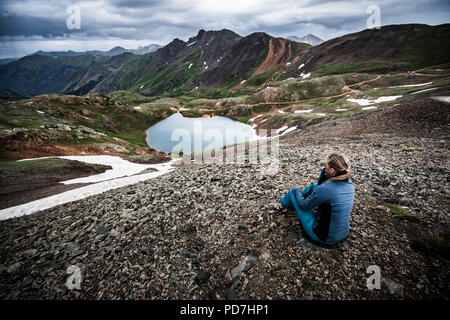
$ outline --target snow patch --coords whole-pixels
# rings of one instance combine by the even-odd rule
[[[301,64],[298,68],[298,70],[302,68],[303,66],[304,68],[304,64]]]
[[[41,110],[36,110],[38,113],[43,114],[46,112],[39,111]]]
[[[277,129],[276,133],[278,134],[283,131],[287,129],[288,127],[289,126],[284,126],[282,127],[278,129]]]
[[[403,96],[401,95],[397,95],[399,96],[388,96],[380,97],[374,100],[366,99],[353,99],[351,98],[347,99],[347,101],[356,103],[360,105],[365,106],[378,103],[395,100]]]
[[[253,119],[255,119],[262,116],[262,114],[258,115],[250,119],[248,120],[252,122],[255,120]]]
[[[389,88],[395,88],[408,87],[412,87],[423,86],[428,85],[433,83],[431,82],[426,82],[428,83],[416,84],[407,85],[395,86]]]
[[[191,43],[186,46],[190,46],[196,43],[198,41],[195,41]]]
[[[190,63],[189,67],[187,68],[190,69],[192,67],[193,63]]]
[[[300,75],[303,79],[308,78],[311,76],[311,73],[304,74],[306,73],[302,72]]]
[[[242,80],[240,84],[242,84],[246,82],[246,80],[243,80],[243,82]]]
[[[296,126],[289,128],[284,131],[280,136],[287,134],[289,132],[293,131],[298,127]]]
[[[166,163],[147,165],[140,165],[128,162],[118,157],[106,156],[66,156],[58,158],[69,158],[84,159],[80,161],[91,163],[101,163],[108,164],[113,163],[115,167],[121,167],[120,171],[130,173],[129,169],[120,165],[123,161],[133,165],[129,167],[139,168],[135,166],[142,166],[146,168],[154,168],[159,171],[143,174],[123,177],[106,181],[96,183],[86,186],[68,191],[24,204],[0,210],[0,220],[5,220],[11,218],[27,215],[59,205],[83,199],[87,197],[136,183],[160,176],[173,170],[173,164],[182,159],[173,159]],[[100,157],[94,161],[93,157]],[[100,174],[93,177],[104,175]],[[114,169],[106,171],[114,171]],[[85,177],[88,179],[92,177]],[[89,160],[85,158],[89,157]]]
[[[293,113],[308,113],[312,111],[313,111],[313,109],[309,109],[307,110],[297,110]]]
[[[422,93],[428,91],[434,90],[438,88],[430,88],[428,89],[422,90],[412,93],[413,95],[416,94]]]
[[[377,109],[377,107],[375,106],[370,106],[368,107],[364,107],[360,110],[366,110]]]

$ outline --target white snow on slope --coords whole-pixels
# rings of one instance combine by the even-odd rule
[[[255,120],[253,119],[255,119],[262,116],[262,114],[258,115],[250,119],[248,120],[252,122]]]
[[[45,198],[36,200],[28,203],[0,210],[0,220],[3,220],[30,214],[59,205],[83,199],[90,196],[102,193],[107,191],[136,183],[160,176],[173,170],[172,164],[181,160],[179,159],[174,159],[166,163],[147,165],[143,166],[157,168],[159,171],[143,174],[123,177],[111,180],[96,183],[83,187],[71,190]],[[81,158],[84,156],[77,156],[77,158]]]
[[[417,94],[433,90],[437,89],[439,88],[428,88],[430,89],[426,89],[422,90],[412,93],[413,95],[416,94]]]
[[[298,68],[298,70],[302,68],[303,66],[304,68],[304,64],[301,64]]]
[[[189,67],[187,68],[190,69],[192,67],[193,63],[190,63]]]
[[[353,99],[351,98],[347,99],[347,101],[357,103],[357,104],[365,106],[378,103],[395,100],[403,96],[401,95],[397,95],[399,96],[388,96],[380,97],[374,100],[366,99]]]
[[[297,110],[293,112],[295,113],[308,113],[312,111],[313,111],[313,109],[310,109],[306,110]]]
[[[278,129],[277,129],[276,133],[278,134],[284,130],[285,130],[289,127],[288,126],[284,126],[282,127]]]
[[[415,84],[407,85],[395,86],[389,88],[394,88],[409,87],[423,86],[428,85],[433,83],[431,82],[427,82],[429,83]]]
[[[281,134],[279,135],[281,136],[287,134],[287,133],[292,131],[296,129],[297,127],[298,126],[295,126],[291,127],[287,129]]]
[[[302,72],[300,75],[303,79],[308,78],[311,76],[311,73],[304,74],[306,73]]]
[[[198,41],[195,41],[191,43],[186,46],[190,46],[196,43]]]

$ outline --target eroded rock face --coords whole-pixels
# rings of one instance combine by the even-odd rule
[[[285,66],[287,62],[289,62],[293,55],[291,46],[291,42],[285,39],[281,38],[271,38],[269,41],[269,47],[267,56],[263,63],[262,63],[252,75],[252,77],[264,72],[269,71],[274,71],[280,68]]]

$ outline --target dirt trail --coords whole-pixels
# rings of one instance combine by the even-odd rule
[[[378,80],[381,76],[382,75],[378,75],[376,78],[359,82],[348,86],[344,86],[342,89],[344,92],[344,88],[346,88],[350,91],[345,91],[344,93],[336,95],[313,98],[300,100],[290,101],[268,102],[263,102],[255,104],[251,104],[251,106],[255,106],[273,104],[292,104],[301,103],[309,101],[323,99],[327,99],[339,97],[346,95],[350,93],[355,93],[359,92],[359,90],[351,88],[351,87],[356,86],[358,86],[369,82]]]

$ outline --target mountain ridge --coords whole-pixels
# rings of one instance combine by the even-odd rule
[[[420,24],[384,25],[380,30],[368,29],[335,38],[314,46],[283,38],[271,36],[263,32],[256,32],[244,37],[228,29],[206,31],[202,29],[186,41],[176,38],[166,45],[154,51],[140,55],[128,52],[118,53],[125,49],[117,46],[109,51],[117,54],[112,56],[87,54],[71,57],[60,57],[49,63],[48,57],[35,54],[35,65],[29,65],[26,57],[0,66],[0,81],[5,97],[14,92],[28,97],[44,93],[56,92],[81,95],[91,92],[100,92],[107,93],[119,90],[131,90],[147,96],[167,94],[173,96],[184,94],[195,94],[198,88],[211,91],[211,95],[232,95],[250,82],[259,87],[274,79],[293,77],[297,78],[311,73],[316,76],[349,72],[385,72],[410,70],[450,61],[450,24],[431,26]]]
[[[293,35],[287,37],[287,39],[295,41],[300,42],[306,43],[311,45],[314,46],[318,45],[324,42],[322,39],[312,34],[307,34],[306,36],[300,37]]]

